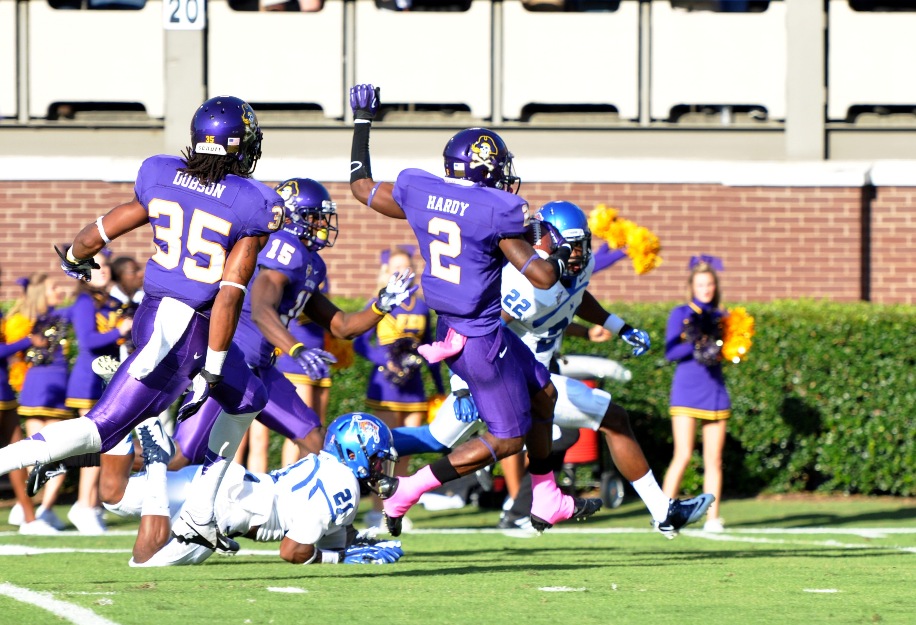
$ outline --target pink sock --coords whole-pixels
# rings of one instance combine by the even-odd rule
[[[432,474],[431,468],[428,464],[412,476],[400,477],[397,489],[393,496],[383,501],[384,513],[390,517],[402,517],[419,499],[422,494],[440,486],[441,482]]]
[[[549,523],[553,524],[570,518],[575,510],[575,505],[572,497],[562,494],[556,484],[554,476],[551,472],[545,475],[539,475],[531,474],[532,486],[532,500],[531,514]]]

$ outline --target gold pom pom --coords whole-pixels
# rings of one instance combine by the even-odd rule
[[[631,259],[636,275],[642,275],[647,273],[660,265],[663,261],[659,255],[661,248],[660,239],[647,228],[640,226],[629,220],[619,217],[618,210],[599,204],[590,214],[588,220],[589,227],[593,235],[607,242],[609,249],[618,249],[625,248],[627,256]]]
[[[722,354],[723,358],[737,364],[747,355],[753,343],[752,339],[755,333],[755,322],[754,317],[750,315],[743,306],[728,310],[728,315],[722,320],[723,332],[723,341]]]
[[[336,357],[337,362],[330,366],[334,369],[339,370],[348,368],[354,364],[354,353],[351,341],[335,338],[329,333],[325,333],[324,349]]]
[[[442,395],[433,395],[428,399],[427,419],[427,423],[431,423],[435,419],[438,412],[445,400],[446,396]]]

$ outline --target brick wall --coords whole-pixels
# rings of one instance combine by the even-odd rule
[[[916,304],[916,188],[884,187],[878,189],[874,200],[871,205],[871,285],[872,301]]]
[[[684,298],[687,263],[691,255],[705,253],[722,257],[725,264],[722,285],[726,303],[804,297],[857,301],[862,293],[861,258],[861,189],[852,188],[731,187],[695,184],[525,184],[523,194],[534,208],[554,199],[570,199],[587,210],[602,202],[619,210],[621,215],[654,231],[662,239],[664,264],[649,274],[636,277],[626,259],[596,276],[593,290],[601,300],[672,301]],[[132,185],[123,183],[85,182],[0,182],[0,266],[3,276],[0,300],[16,297],[15,278],[36,271],[48,271],[68,284],[59,272],[51,244],[71,240],[77,231],[113,206],[132,197]],[[334,294],[366,298],[377,290],[378,251],[392,245],[414,243],[406,222],[385,218],[354,202],[345,183],[327,185],[337,202],[341,235],[336,246],[322,253],[329,265]],[[877,302],[916,303],[916,256],[912,251],[916,242],[915,188],[881,188],[872,206],[871,300]],[[147,226],[113,243],[115,253],[147,258],[152,251]]]

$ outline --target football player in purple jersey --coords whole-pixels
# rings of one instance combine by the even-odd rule
[[[546,367],[537,362],[519,338],[501,323],[500,287],[502,266],[507,260],[538,288],[549,288],[562,276],[572,248],[559,238],[557,252],[543,260],[523,237],[529,219],[528,204],[514,193],[519,180],[512,169],[512,157],[502,139],[490,130],[478,128],[465,129],[451,138],[444,149],[445,178],[415,168],[402,171],[394,184],[373,181],[369,161],[369,131],[379,106],[379,90],[371,85],[356,85],[349,93],[355,121],[351,159],[351,191],[356,199],[385,216],[407,220],[416,235],[425,264],[422,286],[428,305],[438,313],[437,342],[420,348],[420,353],[433,362],[444,359],[452,370],[466,381],[489,432],[457,447],[452,453],[411,475],[395,480],[384,503],[388,529],[394,536],[400,535],[402,517],[423,493],[517,452],[527,446],[533,483],[532,524],[539,532],[566,518],[584,519],[600,509],[601,500],[575,498],[561,494],[548,463],[551,441],[553,408],[557,395]]]
[[[248,366],[268,389],[269,401],[257,419],[271,429],[295,441],[299,449],[299,458],[321,450],[326,433],[316,412],[301,400],[294,385],[275,365],[276,353],[287,353],[312,380],[329,376],[329,364],[336,362],[334,356],[320,348],[307,348],[291,334],[288,325],[302,313],[340,339],[351,339],[376,326],[385,314],[408,298],[413,272],[408,269],[398,274],[403,279],[391,281],[381,289],[376,307],[353,313],[343,312],[320,291],[319,286],[326,278],[327,268],[319,253],[323,248],[333,246],[338,233],[336,206],[325,187],[312,179],[294,178],[280,183],[276,190],[285,200],[287,215],[284,226],[272,235],[258,257],[257,268],[244,302],[237,332],[233,341],[243,354]],[[207,434],[220,411],[220,405],[211,397],[197,414],[179,424],[175,437],[182,454],[193,463],[200,463],[201,451],[205,449]],[[242,383],[236,370],[226,372],[223,384],[234,385]]]
[[[145,269],[144,298],[135,315],[132,333],[137,348],[116,372],[97,403],[84,417],[50,425],[35,435],[0,451],[0,475],[19,467],[108,450],[139,423],[162,412],[191,385],[190,399],[181,409],[190,413],[211,394],[223,408],[209,438],[209,448],[201,477],[195,482],[194,493],[173,529],[178,539],[214,548],[221,539],[214,520],[213,505],[217,489],[248,425],[268,401],[264,386],[246,367],[242,354],[231,342],[258,254],[270,235],[283,225],[285,214],[282,200],[273,189],[250,178],[261,154],[262,134],[252,107],[237,97],[221,96],[209,99],[197,109],[191,122],[191,144],[183,158],[161,154],[145,160],[138,171],[133,197],[82,229],[67,252],[58,251],[65,274],[88,281],[94,255],[112,240],[149,223],[155,250]],[[239,376],[240,384],[220,384],[229,369]]]

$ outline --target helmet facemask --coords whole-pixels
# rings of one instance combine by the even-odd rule
[[[563,277],[565,279],[571,279],[576,277],[588,263],[591,256],[591,236],[587,231],[584,235],[574,234],[567,230],[566,233],[562,233],[566,242],[570,244],[572,248],[572,252],[570,258],[567,262]]]

